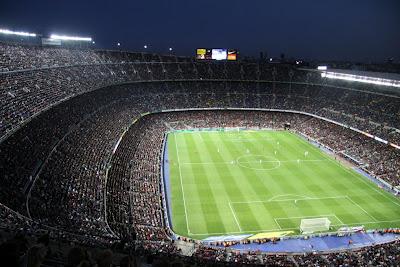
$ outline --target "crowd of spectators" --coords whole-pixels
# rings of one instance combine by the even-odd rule
[[[358,249],[326,253],[282,254],[266,254],[255,251],[236,251],[228,249],[212,248],[199,244],[195,245],[194,253],[190,255],[182,255],[182,251],[172,242],[138,242],[122,252],[116,245],[103,248],[82,245],[74,242],[68,243],[57,243],[47,232],[34,236],[27,236],[20,232],[15,234],[5,234],[0,236],[0,257],[4,266],[67,266],[71,267],[82,266],[94,267],[99,266],[119,266],[123,267],[148,266],[264,266],[353,266],[398,266],[400,259],[400,245],[399,240],[388,243]]]
[[[247,81],[236,85],[234,89],[242,94],[231,93],[229,103],[231,107],[273,108],[286,108],[309,112],[340,121],[396,143],[400,143],[399,122],[399,94],[392,92],[389,96],[383,87],[339,81],[331,81],[322,79],[319,73],[285,66],[239,62],[214,63],[194,62],[190,59],[150,54],[115,51],[104,51],[13,45],[0,43],[0,87],[2,91],[0,98],[2,105],[0,112],[0,137],[4,138],[16,130],[25,122],[44,110],[68,98],[108,85],[138,81],[193,80],[201,81],[214,80]],[[196,91],[210,95],[208,105],[222,104],[214,99],[219,93],[216,89],[230,86],[212,85],[205,92],[203,84],[199,84]]]
[[[22,232],[14,234],[7,234],[0,237],[0,255],[2,266],[12,266],[31,267],[42,266],[61,267],[65,266],[70,267],[84,266],[91,267],[109,267],[113,266],[130,267],[138,266],[139,261],[133,253],[128,253],[122,254],[113,247],[102,248],[85,246],[74,242],[68,243],[63,243],[55,242],[48,233],[44,233],[33,236],[27,236]]]
[[[395,187],[400,185],[400,161],[398,160],[400,157],[400,150],[391,147],[382,143],[376,141],[366,136],[347,128],[336,125],[320,119],[313,118],[305,122],[298,126],[295,126],[297,130],[324,144],[346,157],[349,156],[357,161],[360,166],[374,176],[382,179],[386,181],[390,184]],[[337,141],[341,139],[341,143]]]
[[[125,238],[136,233],[138,239],[153,241],[165,240],[167,243],[149,242],[142,249],[150,250],[158,256],[162,254],[177,256],[179,252],[174,245],[168,243],[168,231],[164,224],[159,181],[159,161],[164,133],[172,126],[176,129],[211,127],[248,127],[281,128],[289,121],[295,128],[310,136],[315,137],[321,142],[330,145],[334,135],[350,130],[308,116],[288,113],[247,111],[193,111],[191,112],[163,113],[147,116],[134,123],[125,134],[111,162],[111,168],[108,176],[107,199],[108,206],[107,213],[110,226],[118,236]],[[101,196],[89,195],[90,190],[103,191],[101,176],[78,173],[77,180],[71,182],[72,187],[63,186],[64,179],[51,180],[51,177],[40,177],[44,180],[37,190],[42,193],[43,200],[35,199],[32,204],[35,215],[40,221],[79,233],[87,238],[100,233],[100,229],[105,229],[104,220],[96,221],[97,216],[101,217],[102,206]],[[141,113],[133,108],[134,102],[129,98],[125,101],[113,102],[90,117],[83,120],[73,132],[85,131],[85,135],[79,137],[71,133],[62,140],[75,152],[71,154],[65,153],[66,157],[56,158],[52,164],[61,164],[75,159],[80,165],[88,160],[98,164],[99,158],[107,158],[107,154],[111,154],[114,142],[123,131],[118,126],[113,130],[109,128],[120,123],[129,127],[131,119],[130,115]],[[267,262],[283,264],[281,260],[290,264],[291,258],[276,259],[276,257],[233,253],[222,250],[213,255],[212,250],[199,248],[195,256],[200,256],[202,261],[220,261],[224,264],[231,262],[251,264],[263,264]],[[103,140],[90,135],[89,130],[94,134],[103,133],[116,133],[112,138]],[[55,211],[54,206],[64,206],[71,202],[72,214],[77,217],[70,217],[69,208],[60,213]],[[82,209],[76,208],[84,202],[83,208],[89,200],[99,205],[99,213],[95,214],[94,204]],[[108,153],[102,155],[100,148],[108,149]],[[87,146],[91,139],[99,143]],[[54,169],[65,173],[68,169]],[[309,254],[303,259],[309,263]],[[100,160],[105,170],[107,164]],[[87,151],[92,151],[93,154],[86,155]],[[356,136],[357,134],[346,133],[350,136]],[[121,190],[130,194],[120,194]],[[81,148],[84,154],[78,154]],[[58,194],[66,197],[57,198]],[[103,124],[108,121],[107,127]],[[107,236],[106,230],[103,234]]]

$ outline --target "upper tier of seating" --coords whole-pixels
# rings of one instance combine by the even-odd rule
[[[194,62],[188,58],[118,51],[101,51],[14,45],[0,43],[0,140],[4,140],[24,123],[50,107],[77,95],[109,85],[133,82],[142,82],[166,80],[198,80],[264,81],[265,85],[255,88],[254,83],[244,84],[244,87],[257,95],[263,94],[269,101],[255,101],[254,108],[275,108],[283,105],[289,99],[300,99],[317,108],[313,112],[347,124],[394,142],[400,143],[398,130],[400,126],[398,118],[400,114],[400,92],[397,96],[391,91],[389,96],[383,87],[323,79],[318,72],[293,68],[289,66],[240,62]],[[237,101],[245,101],[237,95]],[[299,107],[293,106],[287,108],[294,109]]]

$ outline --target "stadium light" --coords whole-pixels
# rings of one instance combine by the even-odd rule
[[[118,42],[117,45],[118,46],[122,45]]]
[[[95,41],[93,41],[92,44],[95,44]]]
[[[317,69],[319,70],[326,71],[327,70],[327,66],[318,66]]]
[[[385,79],[381,78],[372,77],[364,76],[349,74],[333,72],[322,72],[321,75],[322,78],[336,79],[350,81],[360,82],[364,83],[371,84],[386,86],[399,87],[400,89],[400,81],[398,80]]]
[[[38,36],[34,33],[24,32],[15,31],[12,31],[5,29],[0,29],[0,33],[5,34],[11,35],[26,36],[31,37],[35,37]]]
[[[170,46],[169,51],[172,51],[174,49],[171,47]]]
[[[91,42],[92,40],[92,38],[88,37],[83,37],[67,36],[63,35],[51,34],[50,39],[60,40],[75,41],[86,41]]]
[[[149,47],[146,45],[144,45],[144,48],[147,49]]]

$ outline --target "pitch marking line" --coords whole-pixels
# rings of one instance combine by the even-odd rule
[[[329,161],[325,159],[307,160],[287,160],[283,161],[276,159],[278,160],[262,160],[261,163],[275,163],[281,162],[281,163],[300,162],[298,163],[307,162],[320,162]],[[237,163],[237,160],[234,160],[230,161],[222,162],[183,162],[179,164],[186,165],[197,165],[218,164],[232,164],[232,161],[233,161],[236,163]],[[239,163],[260,163],[260,161],[242,161]],[[248,154],[251,155],[253,154]]]
[[[351,197],[346,196],[348,200],[358,207],[371,218],[375,221],[379,221],[371,215],[363,208],[357,203],[350,198]]]
[[[341,224],[341,225],[345,225],[341,219],[337,216],[336,215],[335,213],[334,216]]]
[[[239,223],[234,210],[230,202],[228,202],[229,206],[234,218],[237,225],[240,231],[242,232],[242,229]]]
[[[274,199],[290,196],[299,197],[303,199],[311,198],[308,196],[301,195],[291,194],[283,194],[281,195],[277,195],[273,197],[272,197],[267,201],[273,201]]]
[[[276,218],[274,218],[275,223],[276,223],[280,230],[282,230],[282,228],[278,222]]]
[[[264,171],[276,169],[280,167],[281,165],[281,161],[277,159],[274,159],[274,157],[257,154],[248,154],[240,156],[236,159],[236,162],[239,167],[255,170],[260,171]],[[267,162],[265,163],[271,162],[276,163],[278,164],[269,168],[260,168],[249,166],[244,165],[244,163],[258,163],[260,164],[264,162]],[[266,160],[256,161],[258,160],[252,161],[241,161],[242,158],[249,157],[261,157],[259,156],[269,159],[268,158],[273,159],[275,160]]]
[[[282,202],[295,201],[299,201],[316,200],[333,199],[338,199],[347,198],[347,196],[334,196],[330,197],[323,197],[319,198],[315,197],[310,197],[298,199],[292,199],[274,200],[268,200],[252,201],[234,202],[230,202],[233,204],[239,203],[243,204],[254,203],[258,203],[275,202]]]
[[[287,217],[280,217],[274,218],[278,220],[293,219],[306,218],[310,218],[327,217],[335,217],[335,214],[326,214],[328,215],[323,215],[307,216],[303,216]]]
[[[183,201],[185,214],[186,223],[188,234],[191,234],[189,228],[188,219],[186,203],[184,191],[182,179],[182,175],[181,166],[179,162],[180,162],[179,157],[178,148],[177,143],[176,136],[174,133],[175,144],[177,157],[180,180]]]

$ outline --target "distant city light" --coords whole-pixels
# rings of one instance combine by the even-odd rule
[[[372,77],[364,76],[349,74],[333,72],[322,72],[320,76],[324,78],[337,79],[342,80],[359,82],[378,85],[387,86],[400,87],[400,81],[398,80],[385,79],[381,78]]]
[[[323,71],[327,70],[327,66],[318,66],[317,69],[319,70],[323,70]]]
[[[5,34],[13,35],[24,36],[35,37],[38,36],[34,33],[24,32],[15,31],[11,31],[6,29],[0,29],[0,33]]]
[[[87,41],[91,42],[92,40],[92,38],[88,37],[83,37],[67,36],[63,35],[51,34],[50,39],[62,40],[75,41]]]

